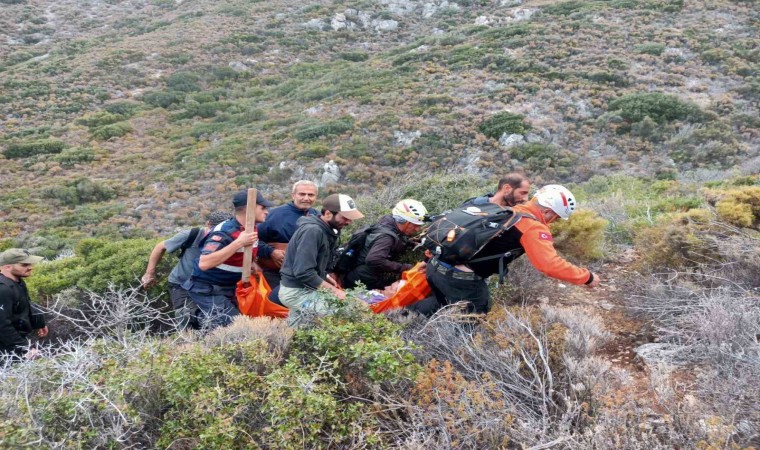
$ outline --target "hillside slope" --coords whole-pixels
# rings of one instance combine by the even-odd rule
[[[283,200],[289,183],[303,177],[326,183],[328,191],[362,192],[414,174],[439,172],[472,173],[487,177],[522,168],[537,182],[586,180],[593,175],[619,172],[657,178],[688,176],[703,180],[758,172],[758,12],[751,2],[662,0],[478,1],[345,0],[340,2],[155,0],[93,1],[3,0],[0,12],[0,144],[5,158],[0,165],[0,237],[17,237],[30,246],[65,247],[84,235],[153,236],[196,221],[207,211],[226,207],[228,193],[251,184]],[[332,159],[339,169],[337,181],[324,167]]]

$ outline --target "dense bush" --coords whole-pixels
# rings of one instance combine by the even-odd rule
[[[167,85],[171,90],[181,92],[193,92],[200,91],[201,87],[197,84],[200,80],[200,76],[198,74],[191,72],[184,72],[180,71],[172,74],[167,78]]]
[[[570,256],[582,262],[588,262],[600,259],[604,256],[603,249],[605,234],[609,222],[599,217],[596,212],[586,209],[581,209],[573,213],[568,221],[558,221],[551,225],[555,246],[563,255]]]
[[[185,97],[185,93],[181,92],[169,91],[167,92],[152,92],[143,96],[143,101],[155,107],[168,108],[172,105],[182,103]]]
[[[635,47],[635,51],[639,53],[652,55],[657,56],[661,55],[665,49],[665,45],[661,44],[653,43],[645,43],[647,44],[642,44]]]
[[[568,150],[558,148],[552,145],[540,143],[530,143],[514,147],[510,151],[513,158],[519,161],[530,174],[540,174],[546,179],[566,178],[572,174],[577,158],[575,154]]]
[[[94,153],[92,149],[84,147],[77,147],[63,150],[63,151],[52,158],[56,162],[60,163],[62,167],[70,168],[78,164],[82,164],[90,162],[94,160]]]
[[[714,217],[705,209],[695,209],[684,213],[664,216],[653,227],[641,229],[636,236],[635,243],[641,254],[641,271],[666,271],[691,270],[700,265],[710,262],[718,263],[725,261],[720,252],[720,240],[725,236],[720,227],[713,224]]]
[[[49,198],[53,198],[59,201],[64,205],[73,206],[84,203],[105,201],[116,197],[116,192],[112,187],[106,184],[84,177],[64,184],[66,185],[47,188],[43,191],[43,195]]]
[[[110,139],[114,137],[121,137],[129,133],[133,130],[132,126],[127,122],[118,122],[109,125],[105,125],[94,129],[92,132],[92,136],[96,139],[102,140],[106,140]]]
[[[5,157],[10,159],[15,158],[24,158],[40,154],[51,154],[60,153],[66,146],[65,142],[53,139],[45,139],[29,142],[20,142],[8,144],[4,152]]]
[[[295,131],[294,136],[298,141],[309,141],[324,136],[339,135],[354,128],[354,121],[352,117],[347,116],[342,118],[326,122],[321,124],[309,126]]]
[[[73,287],[101,292],[110,285],[127,286],[139,284],[139,277],[144,273],[148,257],[156,241],[141,239],[116,240],[96,239],[81,240],[74,249],[74,257],[62,259],[39,265],[35,272],[35,276],[29,279],[29,288],[35,295],[52,296],[66,288]],[[174,262],[169,258],[164,258],[162,270],[170,269]]]
[[[647,116],[659,124],[676,120],[683,120],[700,121],[702,114],[698,106],[692,103],[685,102],[676,96],[653,92],[654,93],[630,94],[622,97],[609,103],[609,111],[615,111],[624,119],[629,122],[637,122],[642,121]]]
[[[716,167],[720,168],[732,166],[739,160],[739,156],[746,151],[744,147],[737,139],[735,134],[731,128],[718,122],[711,122],[700,126],[686,126],[677,134],[666,143],[669,150],[669,155],[677,162],[696,167]]]
[[[737,188],[725,190],[706,190],[706,196],[710,202],[714,205],[719,216],[727,222],[733,225],[746,228],[760,229],[760,186],[746,186]]]
[[[103,110],[90,114],[84,116],[76,121],[78,123],[86,126],[91,129],[93,129],[125,120],[128,116]]]
[[[506,111],[495,114],[487,119],[479,125],[478,130],[485,135],[493,139],[497,140],[504,134],[523,134],[530,129],[530,126],[524,122],[524,116],[511,113]]]

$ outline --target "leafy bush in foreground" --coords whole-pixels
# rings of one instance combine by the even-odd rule
[[[568,221],[558,221],[551,225],[555,246],[561,253],[585,262],[601,259],[603,255],[602,249],[604,242],[604,234],[609,224],[607,220],[600,218],[596,212],[586,209],[581,209],[573,214]]]
[[[36,268],[34,276],[29,279],[28,286],[33,295],[51,296],[67,288],[71,287],[102,292],[111,284],[118,286],[136,285],[140,276],[144,273],[147,258],[155,244],[155,241],[140,239],[119,240],[85,239],[78,243],[74,251],[75,257],[43,263]],[[173,263],[169,257],[162,260],[162,270],[166,273]]]
[[[722,219],[731,224],[738,227],[760,229],[760,186],[752,185],[729,188],[717,189],[705,189],[703,192],[709,203],[715,207],[717,213]],[[750,184],[755,181],[749,180]]]

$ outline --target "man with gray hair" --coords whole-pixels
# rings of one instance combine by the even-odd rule
[[[319,216],[318,211],[312,208],[317,199],[318,191],[317,185],[309,180],[299,180],[292,186],[291,195],[292,201],[271,210],[265,222],[258,226],[259,239],[258,262],[269,285],[274,289],[280,284],[280,270],[285,258],[285,250],[297,228],[297,220],[305,216]]]

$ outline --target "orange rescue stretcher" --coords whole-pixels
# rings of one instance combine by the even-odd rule
[[[249,286],[244,286],[241,281],[237,283],[236,294],[239,309],[242,314],[254,317],[265,316],[279,318],[284,318],[288,316],[288,309],[269,300],[271,289],[266,280],[261,273],[253,273],[250,278]],[[369,305],[373,312],[380,313],[395,309],[403,308],[423,299],[430,295],[431,291],[426,279],[424,271],[419,270],[421,263],[419,263],[411,269],[402,273],[402,279],[404,283],[394,295],[382,301]]]

